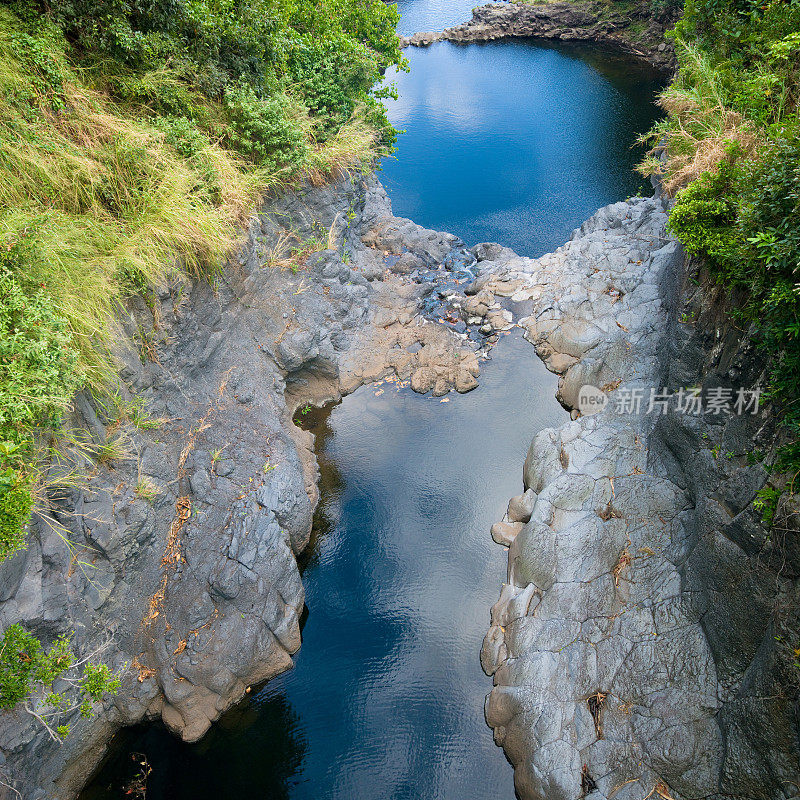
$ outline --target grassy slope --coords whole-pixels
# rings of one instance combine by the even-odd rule
[[[773,453],[757,455],[777,474],[755,502],[768,525],[775,523],[778,506],[790,513],[800,462],[800,153],[800,5],[792,0],[774,0],[758,3],[747,0],[686,0],[684,15],[673,33],[681,72],[661,100],[669,116],[650,134],[658,149],[643,168],[646,174],[659,173],[677,202],[670,216],[670,229],[690,254],[701,257],[716,280],[745,301],[733,304],[734,325],[748,328],[768,359],[766,393],[783,422],[781,439]],[[666,160],[659,156],[666,143]]]
[[[661,99],[669,117],[654,130],[652,137],[667,144],[667,161],[654,159],[644,165],[645,171],[660,173],[677,201],[671,216],[671,228],[690,253],[704,257],[713,273],[726,285],[747,291],[748,299],[739,315],[754,324],[758,340],[776,357],[768,388],[794,434],[800,423],[800,406],[795,402],[800,393],[800,307],[797,282],[800,263],[800,63],[800,5],[791,2],[751,3],[738,0],[716,5],[707,0],[687,0],[685,15],[674,33],[681,73]],[[789,451],[783,461],[800,469],[797,454]]]
[[[209,96],[164,62],[134,70],[120,60],[75,51],[51,19],[2,6],[0,10],[0,395],[0,559],[22,546],[32,493],[35,497],[39,458],[33,448],[34,431],[43,424],[54,424],[76,389],[88,385],[100,391],[114,371],[110,351],[118,307],[126,295],[162,283],[175,269],[203,277],[220,268],[241,224],[262,192],[310,176],[315,180],[370,161],[385,148],[374,113],[334,85],[311,88],[345,104],[345,116],[334,124],[322,111],[311,113],[303,95],[275,85],[264,100],[233,74],[223,95]]]

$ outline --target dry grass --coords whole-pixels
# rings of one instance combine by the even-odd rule
[[[262,266],[270,268],[274,268],[287,269],[292,267],[294,263],[292,257],[292,243],[299,241],[297,236],[294,232],[283,230],[276,238],[271,248],[266,252],[266,256]]]
[[[146,475],[140,473],[137,482],[135,489],[135,495],[139,498],[151,503],[162,494],[162,489],[153,479]]]
[[[96,463],[109,466],[116,461],[122,461],[132,459],[132,451],[130,438],[124,430],[114,435],[110,436],[104,443],[97,445],[94,452]]]
[[[678,45],[682,51],[682,70],[677,80],[661,94],[659,105],[666,110],[668,117],[640,140],[654,145],[639,170],[647,176],[655,174],[661,177],[665,191],[672,196],[705,172],[713,172],[726,157],[731,144],[736,143],[745,157],[753,157],[762,143],[754,125],[726,106],[718,75],[699,48],[679,40]]]
[[[313,151],[307,171],[308,177],[312,184],[318,186],[330,180],[337,180],[349,175],[371,161],[379,150],[375,130],[364,118],[363,109],[357,108],[350,120],[330,139],[322,146]]]
[[[113,362],[110,351],[119,334],[115,321],[131,275],[135,286],[160,286],[178,271],[202,278],[219,270],[225,262],[243,225],[263,192],[308,177],[316,184],[344,175],[370,161],[376,153],[375,131],[360,111],[327,143],[312,148],[307,163],[272,172],[248,163],[210,138],[192,158],[183,157],[167,142],[165,134],[148,121],[141,93],[157,95],[168,84],[175,91],[191,91],[165,69],[134,77],[114,73],[104,82],[102,69],[82,70],[69,63],[59,42],[52,43],[51,59],[62,83],[55,112],[53,91],[45,90],[15,54],[10,34],[16,24],[13,13],[0,8],[0,135],[0,241],[7,246],[24,240],[27,245],[26,264],[30,281],[45,286],[68,323],[91,384],[101,388]],[[205,97],[204,114],[212,119],[220,110]],[[311,137],[311,121],[306,115],[297,123]],[[111,81],[120,100],[112,100],[106,85]],[[125,106],[126,86],[138,95]]]

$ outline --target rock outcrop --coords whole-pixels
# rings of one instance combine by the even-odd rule
[[[402,47],[424,47],[440,41],[459,43],[483,42],[506,38],[529,38],[553,41],[596,44],[613,51],[617,51],[644,61],[665,73],[672,73],[676,67],[674,48],[663,39],[665,31],[675,20],[671,18],[657,19],[649,5],[618,13],[607,3],[579,3],[549,2],[539,3],[513,2],[509,3],[494,3],[475,8],[469,21],[439,32],[419,32],[407,37],[400,36]]]
[[[384,190],[372,177],[285,193],[267,201],[253,220],[240,250],[214,284],[178,279],[147,297],[134,299],[120,324],[118,397],[78,396],[65,428],[76,439],[63,438],[48,477],[49,508],[35,519],[27,549],[0,566],[0,625],[21,622],[46,642],[73,630],[75,650],[83,655],[102,647],[102,659],[122,672],[122,689],[92,719],[68,718],[73,732],[59,745],[33,716],[20,709],[0,715],[0,797],[72,798],[100,760],[112,735],[123,726],[158,717],[185,740],[197,740],[217,717],[255,685],[289,668],[300,643],[299,621],[305,597],[295,558],[307,544],[318,490],[312,438],[291,422],[296,406],[332,400],[366,382],[392,375],[419,391],[467,391],[477,385],[480,351],[491,338],[458,324],[436,322],[443,292],[461,266],[476,262],[455,236],[430,231],[393,216]],[[89,477],[76,485],[73,470]]]
[[[512,258],[501,264],[482,290],[491,298],[493,288],[511,283],[517,300],[532,302],[531,313],[520,322],[549,368],[561,374],[558,397],[574,418],[559,430],[544,430],[532,443],[524,469],[523,494],[511,500],[505,519],[492,528],[492,538],[508,547],[508,580],[492,613],[480,660],[496,684],[486,702],[486,718],[515,769],[516,790],[523,800],[610,798],[789,797],[800,769],[797,726],[798,694],[788,658],[779,659],[780,641],[798,636],[796,549],[769,543],[752,502],[767,473],[747,457],[755,436],[767,437],[773,422],[763,407],[759,414],[697,413],[660,402],[663,388],[712,387],[754,386],[764,365],[738,352],[727,324],[702,345],[676,319],[684,258],[677,244],[665,236],[666,213],[658,200],[636,200],[609,206],[583,225],[562,249],[536,260]],[[598,414],[579,415],[581,386],[601,388],[608,404]]]
[[[49,510],[35,522],[27,550],[0,565],[0,624],[22,622],[45,641],[74,629],[76,649],[83,654],[105,644],[103,659],[123,671],[122,689],[91,719],[70,718],[74,731],[61,746],[24,710],[0,715],[0,798],[73,798],[121,726],[159,717],[178,735],[194,741],[253,685],[291,667],[305,596],[295,560],[308,541],[317,488],[311,437],[291,422],[298,405],[324,402],[387,375],[419,392],[468,391],[476,386],[481,356],[502,331],[519,324],[559,382],[558,398],[573,413],[569,424],[538,434],[528,453],[521,490],[490,534],[509,551],[508,579],[493,610],[480,661],[495,685],[486,702],[486,718],[515,769],[516,788],[522,800],[745,798],[791,798],[799,771],[798,684],[791,649],[800,640],[796,509],[779,506],[780,526],[767,533],[752,502],[768,475],[749,451],[772,444],[777,426],[765,406],[758,414],[694,413],[660,402],[660,389],[755,387],[765,365],[746,340],[688,277],[680,247],[665,234],[666,212],[660,198],[630,200],[601,210],[554,253],[531,260],[493,243],[466,249],[458,239],[394,217],[381,186],[369,177],[270,198],[251,222],[245,243],[215,285],[183,279],[132,302],[120,326],[118,399],[78,396],[69,422],[76,443],[62,445],[48,476]],[[595,386],[606,404],[597,414],[579,414],[584,386]],[[78,486],[68,477],[73,465],[90,478]]]

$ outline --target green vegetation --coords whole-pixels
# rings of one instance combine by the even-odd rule
[[[718,282],[747,296],[736,312],[738,320],[755,327],[758,344],[769,357],[768,395],[784,418],[788,443],[779,450],[775,468],[800,471],[800,445],[796,444],[800,430],[800,298],[797,285],[800,266],[800,123],[797,118],[800,95],[800,4],[795,0],[686,0],[684,15],[673,32],[681,74],[660,100],[669,115],[651,134],[656,143],[667,143],[665,163],[654,157],[643,165],[644,171],[662,173],[667,189],[676,194],[676,204],[670,216],[669,228],[691,254],[701,256]]]
[[[4,632],[0,642],[0,709],[9,709],[21,704],[47,728],[53,738],[64,738],[69,732],[68,726],[58,721],[72,711],[79,710],[83,718],[92,716],[94,704],[100,701],[104,695],[117,693],[120,683],[119,678],[105,664],[92,662],[91,657],[78,660],[72,650],[69,636],[58,638],[47,651],[39,640],[19,625],[11,625]],[[56,681],[60,684],[58,692],[53,688]]]
[[[757,497],[753,502],[754,509],[760,513],[762,517],[762,521],[766,526],[771,526],[777,509],[777,505],[781,495],[781,491],[770,486],[765,486],[757,493]]]
[[[37,478],[32,437],[37,427],[55,424],[77,388],[86,385],[101,389],[111,369],[109,350],[118,303],[126,295],[163,282],[174,269],[204,277],[220,267],[236,233],[236,227],[264,189],[309,176],[314,180],[367,162],[390,147],[394,136],[374,87],[384,67],[402,63],[395,36],[396,10],[376,0],[255,0],[218,3],[211,0],[98,0],[57,0],[48,4],[22,0],[0,5],[0,441],[15,447],[13,460],[2,454],[0,493],[0,560],[18,548],[25,539],[16,524],[27,519],[30,491]]]
[[[376,0],[15,0],[0,4],[0,562],[24,546],[26,528],[37,494],[42,470],[37,455],[45,430],[55,428],[77,389],[88,387],[103,395],[114,369],[111,352],[119,304],[127,294],[148,292],[179,271],[204,279],[220,269],[242,222],[264,190],[308,178],[315,182],[361,167],[391,149],[395,137],[381,102],[388,90],[375,90],[383,69],[404,65],[395,34],[397,8]],[[13,626],[4,633],[1,708],[26,700],[33,683],[42,686],[69,646],[56,643],[47,655],[31,635]],[[109,464],[129,456],[124,440],[116,436],[96,450],[96,461]],[[138,405],[124,412],[138,428],[158,427]],[[82,691],[91,698],[110,683],[85,676]],[[153,500],[155,489],[141,481],[136,494]],[[53,694],[51,705],[63,711],[63,702]],[[143,358],[150,356],[143,338]]]

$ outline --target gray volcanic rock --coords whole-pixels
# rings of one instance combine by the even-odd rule
[[[192,741],[253,685],[289,668],[300,641],[298,620],[305,600],[295,558],[307,544],[318,487],[311,437],[290,422],[301,404],[320,403],[382,378],[438,395],[476,386],[480,356],[501,329],[521,325],[549,369],[560,374],[558,397],[572,413],[572,422],[536,436],[524,465],[522,490],[491,534],[508,549],[509,567],[479,658],[495,684],[484,711],[513,768],[522,800],[745,798],[780,800],[792,796],[798,762],[798,684],[790,649],[800,640],[798,514],[790,499],[780,501],[773,530],[766,531],[752,502],[768,476],[747,454],[775,442],[775,422],[767,410],[744,416],[627,412],[622,399],[662,387],[757,385],[765,361],[729,323],[723,303],[694,294],[679,247],[665,233],[666,212],[659,199],[636,199],[600,210],[557,252],[532,260],[484,243],[469,253],[458,239],[394,217],[383,188],[372,178],[288,192],[268,200],[251,224],[239,252],[214,286],[181,280],[132,301],[119,329],[120,403],[79,395],[68,425],[84,445],[67,449],[51,466],[49,513],[35,520],[27,549],[0,565],[0,625],[22,622],[47,642],[72,629],[81,654],[105,644],[103,659],[124,671],[121,691],[89,721],[72,716],[73,733],[59,746],[22,710],[0,714],[0,798],[73,798],[121,726],[159,717],[178,735]],[[609,402],[599,414],[581,416],[576,406],[585,383],[600,388]],[[110,439],[119,439],[118,459],[93,464],[85,454]],[[683,295],[697,306],[696,325],[677,323],[681,279]],[[69,459],[90,476],[85,487],[57,477],[72,469]],[[134,396],[144,398],[150,417],[143,416]],[[489,336],[477,344],[475,324]]]
[[[555,431],[544,431],[535,439],[526,462],[524,486],[537,494],[532,515],[509,549],[508,588],[492,612],[491,640],[501,628],[506,658],[491,665],[496,687],[487,700],[486,717],[516,769],[515,783],[521,798],[581,797],[590,779],[600,797],[644,797],[660,781],[682,796],[710,794],[722,753],[722,741],[715,717],[718,706],[713,658],[695,613],[683,599],[673,539],[689,501],[681,489],[663,478],[647,474],[647,438],[653,417],[616,414],[612,402],[600,415],[580,418]],[[667,317],[661,286],[673,281],[683,259],[678,247],[663,240],[666,216],[656,201],[642,200],[605,208],[583,226],[565,247],[536,261],[522,259],[512,263],[512,278],[530,277],[529,295],[535,311],[522,323],[544,358],[560,352],[577,359],[562,377],[558,394],[567,407],[576,407],[578,389],[584,384],[647,389],[656,382]],[[512,616],[507,609],[521,591],[531,593],[539,602]]]
[[[791,641],[797,636],[797,583],[787,571],[768,573],[762,560],[768,555],[751,502],[767,476],[761,466],[749,466],[744,455],[765,425],[765,416],[706,419],[669,410],[632,414],[624,399],[640,391],[646,412],[651,390],[719,380],[735,360],[738,374],[747,373],[746,361],[733,345],[712,349],[724,326],[702,344],[676,329],[678,286],[685,262],[679,247],[664,234],[666,215],[658,200],[635,200],[601,209],[560,250],[536,260],[513,258],[499,265],[481,291],[514,288],[513,300],[531,303],[532,313],[520,322],[548,366],[561,373],[559,399],[574,410],[583,384],[602,388],[609,400],[601,414],[575,417],[560,429],[542,431],[532,443],[524,469],[524,487],[536,495],[530,519],[515,536],[502,536],[497,522],[491,536],[509,546],[508,580],[493,611],[480,662],[496,684],[486,702],[486,718],[515,768],[515,787],[523,800],[610,798],[783,797],[800,769],[797,729],[797,688],[780,665],[774,630],[778,620]],[[757,557],[748,557],[735,542],[745,537]],[[763,369],[750,356],[750,386]],[[507,519],[517,515],[518,498],[512,498]],[[770,696],[768,707],[755,699]]]
[[[26,550],[0,565],[0,626],[21,622],[46,642],[71,630],[80,655],[103,646],[102,659],[122,672],[122,689],[90,719],[71,716],[72,734],[59,746],[33,717],[21,710],[0,714],[0,797],[69,798],[76,794],[103,755],[109,739],[123,726],[158,717],[176,734],[191,742],[202,736],[214,720],[255,685],[289,668],[300,643],[299,619],[305,598],[295,557],[307,546],[318,489],[312,437],[291,423],[296,406],[323,402],[391,373],[405,381],[418,369],[430,370],[436,393],[475,388],[479,362],[473,345],[423,316],[419,305],[429,289],[389,272],[388,256],[404,254],[408,263],[437,266],[461,241],[394,217],[384,189],[372,177],[320,187],[309,186],[268,199],[250,224],[239,251],[215,284],[182,280],[157,289],[148,302],[136,297],[120,322],[118,403],[81,394],[65,426],[86,441],[83,447],[69,447],[51,473],[70,472],[70,461],[89,476],[85,486],[54,480],[48,513],[34,521]],[[119,441],[120,457],[108,463],[93,463],[85,453],[108,440]],[[310,253],[322,238],[330,249]],[[292,246],[311,255],[292,256]]]
[[[649,23],[645,35],[635,37],[628,32],[632,22],[631,11],[616,12],[607,4],[551,2],[542,3],[513,2],[509,3],[494,3],[474,8],[472,18],[468,21],[440,32],[419,32],[407,37],[400,36],[401,47],[425,47],[440,41],[459,43],[482,42],[506,38],[533,38],[556,41],[593,43],[617,50],[645,61],[663,72],[673,72],[676,67],[674,48],[664,40],[665,25],[655,19],[649,8],[642,10],[642,20]]]

